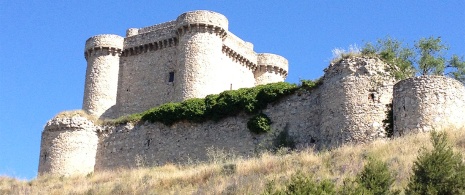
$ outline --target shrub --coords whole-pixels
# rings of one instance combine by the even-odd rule
[[[394,179],[387,166],[386,163],[374,158],[369,158],[368,163],[365,165],[363,170],[357,176],[356,181],[359,185],[359,187],[364,188],[360,191],[367,191],[373,194],[392,194],[390,189],[394,181]]]
[[[269,132],[271,130],[270,123],[271,125],[271,121],[266,114],[261,113],[257,115],[256,115],[250,119],[247,123],[247,126],[249,130],[253,132],[258,134],[259,133]]]
[[[433,147],[432,151],[427,151],[423,148],[413,165],[413,174],[410,179],[406,190],[406,194],[465,194],[465,166],[460,153],[455,153],[452,148],[448,143],[447,137],[444,132],[440,133],[433,131],[431,134],[431,140]]]
[[[328,180],[324,180],[319,182],[314,181],[310,176],[305,175],[300,172],[292,176],[290,181],[286,185],[284,189],[277,189],[279,190],[274,189],[274,181],[267,184],[265,191],[263,194],[268,195],[290,195],[313,194],[323,195],[328,194],[337,194],[335,186],[332,182]]]
[[[285,96],[292,94],[300,88],[293,84],[282,82],[281,82],[262,85],[251,88],[244,88],[236,90],[225,91],[219,94],[209,95],[204,98],[194,98],[178,103],[167,103],[157,107],[153,108],[142,113],[138,113],[122,117],[115,120],[108,120],[106,124],[120,124],[128,122],[136,122],[140,120],[152,122],[160,122],[166,125],[171,125],[178,121],[185,120],[193,122],[203,122],[211,119],[216,121],[227,117],[236,115],[241,112],[245,112],[250,114],[257,113],[266,108],[269,103],[275,102]]]

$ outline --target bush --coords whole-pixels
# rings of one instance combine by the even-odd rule
[[[270,132],[271,130],[271,125],[270,127],[271,121],[266,114],[261,113],[257,115],[256,115],[250,119],[249,120],[247,123],[247,126],[249,130],[253,132],[258,134],[259,133]]]
[[[300,172],[294,175],[293,175],[290,181],[285,187],[284,189],[277,189],[279,190],[274,189],[274,181],[267,184],[265,191],[263,194],[268,195],[291,195],[314,194],[322,195],[329,194],[337,194],[335,186],[332,182],[328,180],[324,180],[319,182],[314,181],[311,177],[305,175]]]
[[[234,116],[241,112],[252,114],[258,113],[267,107],[267,105],[295,92],[299,88],[297,85],[284,82],[280,82],[257,86],[252,88],[244,88],[236,90],[225,91],[219,94],[209,95],[204,98],[194,98],[178,103],[167,103],[157,107],[153,108],[142,113],[138,113],[122,117],[115,120],[110,120],[106,122],[109,124],[120,124],[128,122],[136,122],[140,120],[152,122],[160,122],[166,125],[171,125],[178,121],[185,120],[193,122],[203,122],[207,120],[213,120],[217,121],[226,117]],[[312,87],[316,87],[316,84],[312,84]],[[310,83],[307,83],[308,87],[310,87]]]
[[[394,181],[394,178],[388,169],[387,164],[377,159],[370,158],[362,171],[357,175],[356,182],[360,184],[360,187],[364,188],[367,191],[373,194],[391,194],[390,189]]]
[[[410,179],[407,187],[406,194],[465,194],[465,166],[460,153],[455,153],[452,148],[448,143],[447,137],[444,132],[440,133],[433,131],[431,134],[431,139],[433,147],[432,151],[427,151],[423,148],[413,165],[413,174]]]

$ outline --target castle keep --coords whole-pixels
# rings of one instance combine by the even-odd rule
[[[233,89],[274,82],[283,81],[287,74],[287,60],[280,56],[272,54],[257,54],[253,51],[252,44],[242,41],[227,30],[227,19],[218,13],[206,11],[195,11],[183,14],[174,21],[139,29],[129,29],[125,38],[114,35],[101,35],[90,38],[86,43],[85,56],[88,63],[83,110],[94,117],[116,117],[145,110],[167,102],[178,101]],[[360,56],[347,58],[331,63],[325,70],[320,86],[309,91],[302,90],[285,97],[261,111],[272,120],[271,129],[276,132],[285,132],[295,141],[297,148],[313,147],[317,150],[339,146],[348,143],[363,143],[388,137],[386,119],[392,118],[393,134],[398,137],[408,133],[423,132],[446,128],[460,128],[465,126],[465,86],[455,79],[439,76],[423,76],[396,81],[389,71],[390,66],[378,58]],[[252,156],[276,134],[270,133],[256,134],[249,131],[246,124],[250,117],[244,113],[217,121],[208,121],[201,123],[181,121],[169,126],[156,122],[129,123],[118,125],[99,124],[83,111],[61,113],[46,123],[42,135],[39,165],[39,174],[75,175],[117,168],[128,168],[208,160],[207,151],[212,148],[230,151],[240,156]]]
[[[288,69],[288,61],[279,55],[254,52],[252,43],[243,41],[228,30],[228,21],[226,17],[218,13],[207,11],[192,11],[180,15],[176,20],[152,26],[141,28],[131,28],[127,30],[126,37],[105,34],[92,37],[86,41],[84,54],[87,61],[87,68],[83,106],[83,110],[95,116],[109,118],[140,112],[167,102],[177,102],[191,98],[202,98],[210,94],[216,94],[226,90],[252,87],[257,85],[282,81],[286,78]]]

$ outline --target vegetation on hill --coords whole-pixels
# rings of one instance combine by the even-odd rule
[[[448,60],[445,58],[448,47],[445,43],[443,43],[440,37],[432,37],[422,38],[414,43],[414,47],[409,47],[402,42],[398,40],[388,37],[384,39],[380,39],[375,43],[368,42],[361,48],[352,45],[349,50],[337,49],[333,50],[335,57],[333,63],[345,58],[356,55],[369,56],[376,56],[378,57],[390,65],[390,71],[396,79],[400,80],[412,77],[416,75],[444,75],[449,76],[465,83],[465,61],[463,56],[459,56],[455,54]]]
[[[0,176],[0,194],[268,194],[290,194],[315,190],[329,194],[386,194],[407,192],[407,194],[426,194],[421,191],[411,191],[419,185],[426,189],[436,190],[440,195],[442,186],[457,190],[452,192],[463,193],[463,176],[463,157],[458,153],[465,153],[465,129],[447,131],[447,140],[443,134],[430,136],[426,133],[409,135],[389,140],[377,140],[370,143],[359,145],[348,145],[329,151],[315,152],[310,149],[290,152],[284,149],[279,150],[275,153],[265,153],[253,158],[232,157],[235,153],[229,153],[222,150],[213,150],[207,153],[211,160],[207,163],[195,163],[188,165],[178,165],[170,164],[158,167],[141,167],[137,169],[127,170],[122,169],[103,172],[98,172],[85,176],[63,177],[45,176],[28,181]]]

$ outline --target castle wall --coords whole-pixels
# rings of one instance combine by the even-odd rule
[[[72,116],[56,117],[47,123],[42,134],[38,173],[41,175],[49,173],[54,174],[67,176],[72,175],[84,175],[94,171],[95,161],[95,156],[97,151],[98,137],[96,131],[96,127],[93,122],[84,117],[77,115]]]
[[[332,64],[326,69],[321,88],[321,122],[320,126],[321,132],[329,146],[336,146],[349,141],[356,142],[366,142],[378,138],[387,136],[382,122],[387,118],[386,112],[388,108],[387,105],[391,103],[394,79],[384,72],[387,65],[378,59],[359,57],[361,58],[350,58],[341,60],[339,63]]]
[[[400,81],[394,87],[393,113],[394,121],[394,134],[398,136],[413,132],[427,132],[435,129],[440,130],[451,127],[463,127],[465,124],[465,88],[462,83],[454,79],[441,76],[421,76]]]
[[[177,49],[174,45],[154,50],[140,51],[140,53],[136,53],[125,55],[121,58],[119,81],[117,100],[117,107],[118,111],[117,116],[121,116],[133,113],[142,112],[148,109],[173,100],[175,92],[175,87],[174,83],[178,82],[179,76],[176,59]],[[174,72],[174,82],[169,82],[170,72]]]
[[[265,145],[270,143],[275,136],[271,134],[253,134],[247,128],[247,122],[251,116],[241,115],[234,117],[230,117],[218,122],[209,121],[200,124],[185,122],[179,122],[170,127],[164,125],[160,123],[145,123],[137,125],[128,124],[115,127],[106,127],[100,136],[95,169],[97,171],[122,167],[127,168],[133,168],[139,166],[159,165],[169,163],[187,163],[208,160],[208,149],[222,150],[239,156],[248,157],[252,156]],[[318,132],[318,120],[319,116],[317,100],[318,91],[309,93],[305,92],[284,98],[281,102],[270,106],[263,111],[273,120],[272,129],[277,132],[287,129],[300,148],[307,147],[315,147],[321,144],[324,139]]]

